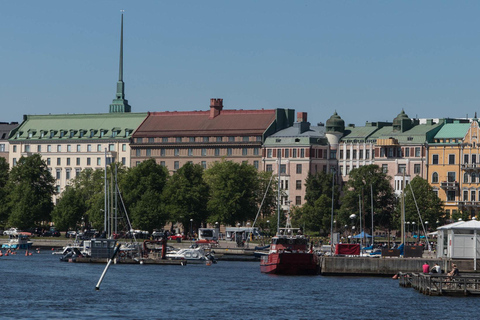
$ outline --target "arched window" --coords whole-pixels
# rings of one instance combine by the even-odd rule
[[[435,171],[432,175],[432,183],[438,183],[438,173],[436,172]]]
[[[464,183],[468,183],[468,173],[464,173],[464,174],[463,178],[464,176],[463,181]]]

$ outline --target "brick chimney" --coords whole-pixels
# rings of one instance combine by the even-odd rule
[[[297,112],[297,122],[307,122],[307,112]]]
[[[214,98],[210,99],[210,112],[209,119],[212,119],[219,115],[221,110],[223,109],[223,99],[217,99]]]

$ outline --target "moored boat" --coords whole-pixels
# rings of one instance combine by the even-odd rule
[[[22,234],[11,234],[13,235],[9,235],[9,242],[2,245],[2,248],[11,249],[29,249],[32,247],[32,243],[29,239],[28,235]]]
[[[318,259],[316,255],[308,250],[308,241],[298,228],[280,228],[276,236],[272,238],[270,250],[267,254],[262,256],[260,262],[260,268],[262,273],[289,275],[317,275],[319,270]]]

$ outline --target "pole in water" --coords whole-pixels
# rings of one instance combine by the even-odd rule
[[[112,256],[109,260],[98,282],[95,288],[96,291],[100,290],[100,286],[107,271],[109,267],[116,255],[119,250],[121,245],[119,244],[117,244]]]

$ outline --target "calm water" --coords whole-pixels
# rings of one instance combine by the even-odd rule
[[[0,258],[2,285],[0,305],[0,318],[31,319],[61,318],[82,319],[114,318],[133,319],[388,319],[475,319],[480,311],[480,297],[428,297],[409,289],[399,287],[398,282],[388,278],[300,276],[272,276],[259,273],[259,263],[247,262],[220,262],[215,265],[162,266],[148,265],[112,265],[103,282],[100,291],[95,291],[95,286],[105,265],[62,263],[48,251],[27,257],[22,254]]]

